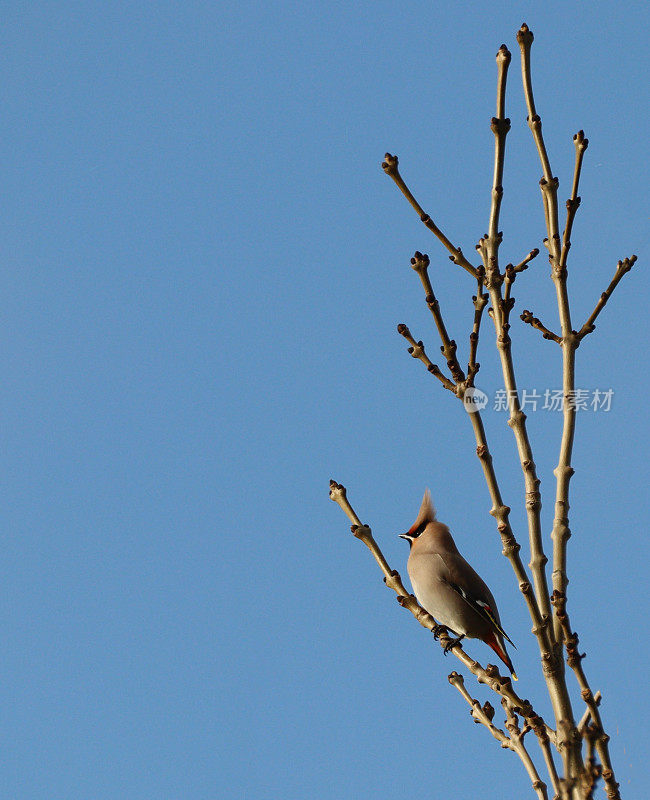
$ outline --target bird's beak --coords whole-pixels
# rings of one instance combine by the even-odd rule
[[[402,534],[398,534],[398,537],[406,540],[410,542],[411,538],[410,534],[406,533]]]

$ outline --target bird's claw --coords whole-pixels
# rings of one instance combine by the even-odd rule
[[[456,638],[449,640],[444,647],[444,655],[448,655],[449,651],[453,649],[456,645],[460,644],[461,640],[464,638],[464,634]]]
[[[447,628],[442,625],[437,624],[431,629],[435,639],[438,640],[443,633],[448,633]]]

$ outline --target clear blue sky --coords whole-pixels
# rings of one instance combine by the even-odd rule
[[[41,2],[4,4],[1,56],[2,429],[1,795],[8,798],[192,798],[350,800],[397,795],[413,799],[528,796],[529,783],[517,760],[474,723],[445,676],[456,667],[384,588],[376,566],[327,495],[329,477],[342,481],[394,566],[404,572],[408,546],[394,536],[413,522],[425,485],[466,555],[494,588],[506,628],[515,642],[520,691],[544,708],[530,626],[488,510],[490,504],[463,409],[408,354],[394,326],[403,321],[436,352],[436,336],[408,259],[416,248],[431,253],[434,283],[463,360],[471,321],[471,280],[450,262],[379,167],[385,150],[398,153],[403,173],[427,209],[467,254],[487,227],[493,146],[495,53],[503,41],[515,52],[507,111],[512,120],[505,179],[502,259],[516,261],[542,241],[540,169],[525,119],[514,35],[524,19],[533,30],[536,98],[563,202],[570,188],[574,132],[583,127],[590,140],[580,192],[583,202],[574,228],[570,282],[576,324],[588,315],[621,257],[637,252],[640,262],[620,286],[578,356],[578,386],[615,389],[612,411],[579,416],[572,487],[571,607],[593,688],[600,690],[616,768],[626,798],[647,798],[647,691],[647,397],[647,94],[647,11],[642,3],[379,3]],[[559,387],[559,349],[519,322],[515,312],[512,329],[522,388]],[[523,543],[522,480],[505,414],[488,409],[485,417],[504,495]],[[541,410],[530,415],[530,431],[544,491],[543,521],[549,540],[560,415]],[[553,288],[543,254],[515,284],[515,300],[557,328]],[[500,384],[488,318],[480,348],[480,387],[493,395]],[[474,641],[466,649],[485,663],[492,653]]]

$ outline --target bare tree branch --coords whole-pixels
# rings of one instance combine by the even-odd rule
[[[585,763],[584,796],[586,800],[594,800],[594,791],[598,781],[602,776],[602,765],[599,764],[595,756],[595,742],[598,737],[598,733],[594,724],[588,724],[585,729],[584,736],[586,744]]]
[[[536,590],[534,595],[518,554],[519,547],[509,526],[494,473],[480,414],[471,415],[479,455],[493,500],[492,514],[500,516],[499,529],[504,541],[504,553],[510,559],[533,620],[533,631],[538,639],[544,674],[554,710],[557,723],[565,723],[561,729],[566,740],[563,745],[567,774],[573,720],[570,700],[563,675],[562,663],[552,649],[550,601],[545,571],[546,558],[541,541],[541,535],[539,482],[525,425],[526,417],[520,406],[510,345],[508,316],[512,301],[505,302],[501,294],[503,279],[498,270],[498,248],[502,238],[498,225],[502,188],[497,182],[502,174],[505,154],[505,139],[509,126],[503,117],[505,78],[510,57],[504,45],[497,54],[498,75],[497,108],[500,118],[493,118],[492,129],[495,134],[495,163],[493,192],[488,235],[479,241],[477,249],[483,258],[486,277],[485,282],[491,297],[497,334],[497,341],[507,391],[511,401],[511,415],[509,423],[515,435],[526,486],[526,507],[528,515],[531,550],[531,564]],[[465,389],[457,384],[456,395],[462,398]],[[513,269],[510,278],[511,283],[515,274]],[[574,763],[578,760],[574,753]]]
[[[554,589],[552,600],[555,610],[556,617],[561,627],[567,654],[567,663],[574,672],[584,700],[593,723],[591,730],[591,737],[602,766],[602,775],[606,788],[609,800],[620,800],[619,784],[616,782],[609,753],[608,743],[610,738],[604,730],[599,709],[600,702],[599,693],[593,694],[582,666],[582,661],[586,654],[580,654],[578,648],[578,634],[572,630],[566,609],[567,595]],[[581,720],[578,731],[580,733]]]
[[[442,342],[441,351],[445,357],[448,366],[456,384],[465,381],[465,376],[461,368],[456,355],[457,346],[455,341],[450,339],[443,320],[438,301],[435,296],[428,274],[429,256],[416,251],[411,261],[412,268],[418,273],[425,291],[425,299],[433,317]]]
[[[562,781],[558,775],[552,752],[550,745],[551,741],[547,733],[547,727],[543,719],[535,717],[529,717],[526,721],[538,738],[553,790],[556,796],[562,800],[568,800],[570,794],[566,782]]]
[[[470,714],[476,722],[485,726],[503,748],[509,749],[517,754],[521,760],[531,780],[534,789],[540,800],[548,800],[546,785],[540,778],[534,763],[527,751],[523,740],[525,733],[517,728],[510,737],[492,723],[494,709],[487,701],[482,707],[478,700],[472,697],[465,686],[463,676],[454,671],[448,677],[450,684],[456,688],[470,706]],[[502,701],[507,711],[509,719],[517,719],[508,701]]]
[[[489,300],[489,295],[483,292],[483,284],[485,276],[484,266],[480,266],[477,270],[477,294],[472,299],[474,306],[474,318],[473,327],[469,337],[470,341],[470,352],[468,362],[468,385],[473,386],[475,376],[481,366],[476,360],[479,340],[480,330],[483,312]]]
[[[571,197],[567,201],[566,205],[567,209],[567,218],[563,235],[562,248],[560,260],[561,266],[566,266],[568,252],[571,246],[570,238],[574,219],[582,198],[578,196],[579,181],[583,157],[588,145],[588,140],[584,135],[584,131],[580,130],[573,138],[576,151],[576,155]]]
[[[550,253],[556,264],[560,262],[560,247],[559,243],[557,195],[558,181],[553,177],[542,134],[542,125],[540,117],[536,112],[533,94],[530,65],[530,52],[534,37],[528,26],[524,23],[517,34],[517,40],[520,47],[523,85],[528,114],[527,120],[537,148],[543,171],[543,177],[540,183],[544,200],[545,217],[549,233],[548,244]]]
[[[542,324],[539,318],[533,316],[532,312],[528,310],[524,310],[520,316],[521,320],[542,332],[544,339],[552,340],[561,345],[562,343],[562,338],[548,329],[547,327]]]
[[[524,746],[524,737],[529,730],[537,730],[528,720],[522,728],[520,728],[517,712],[512,706],[502,699],[501,703],[506,713],[506,720],[505,725],[510,735],[510,737],[519,754],[525,759],[528,755]],[[557,775],[551,754],[547,738],[544,743],[547,746],[542,748],[544,754],[550,761],[549,772],[556,798],[562,798],[562,800],[566,800],[567,796],[563,786]],[[533,780],[533,789],[543,788],[546,793],[546,787],[538,778],[537,781]]]
[[[630,271],[637,259],[637,255],[634,255],[621,261],[618,261],[615,275],[605,292],[601,296],[594,310],[577,334],[578,341],[581,341],[584,337],[595,329],[595,321],[623,276]]]
[[[493,724],[494,710],[492,706],[487,702],[482,707],[477,699],[472,698],[465,686],[463,676],[454,671],[448,675],[449,683],[456,688],[469,704],[471,709],[470,713],[476,722],[484,725],[494,737],[501,743],[504,748],[511,748],[510,738]]]
[[[382,167],[387,175],[391,177],[418,214],[421,220],[429,230],[431,230],[451,254],[450,260],[462,267],[474,277],[477,275],[476,269],[467,259],[463,254],[461,249],[455,247],[436,225],[428,214],[424,212],[408,188],[401,176],[398,169],[398,157],[386,152],[384,162],[382,162]]]
[[[581,719],[577,725],[577,729],[580,735],[584,735],[585,730],[591,718],[591,711],[589,707],[587,707]],[[594,702],[599,706],[602,698],[600,690],[598,690],[594,695]]]
[[[422,340],[416,341],[413,337],[408,327],[401,322],[397,327],[398,332],[412,345],[408,348],[408,352],[415,358],[420,360],[426,367],[429,372],[439,379],[445,388],[454,393],[456,392],[456,384],[449,380],[441,371],[438,366],[432,363],[426,354]]]
[[[529,265],[529,262],[533,260],[539,253],[539,249],[535,248],[530,251],[526,257],[514,267],[515,272],[519,273],[527,269]]]

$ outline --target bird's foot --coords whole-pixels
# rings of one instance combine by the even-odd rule
[[[461,642],[465,635],[464,634],[454,639],[449,640],[444,647],[444,654],[446,655],[457,645]]]
[[[449,634],[448,630],[445,626],[437,624],[431,629],[435,639],[438,640],[443,633]]]

